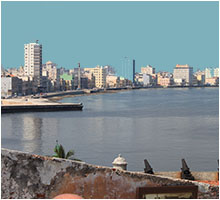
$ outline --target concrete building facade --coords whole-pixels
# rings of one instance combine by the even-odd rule
[[[151,67],[153,66],[148,65],[145,67],[141,67],[141,73],[143,74],[147,74],[151,75],[155,74],[155,68]]]
[[[8,77],[1,77],[1,96],[4,97],[15,95],[17,95],[22,93],[22,80],[16,77],[10,76],[6,76]]]
[[[60,76],[60,82],[62,90],[70,90],[74,89],[74,79],[73,75],[63,74]]]
[[[219,85],[219,77],[213,77],[209,78],[206,78],[205,80],[205,84],[208,85],[215,86]]]
[[[47,61],[49,62],[45,62],[47,63],[43,65],[43,71],[47,71],[48,73],[48,79],[53,80],[51,81],[56,81],[59,77],[59,75],[57,69],[57,64],[54,63],[50,61]]]
[[[35,84],[34,83],[36,92],[40,86],[41,87],[42,69],[42,45],[37,43],[30,43],[24,45],[24,75],[26,76],[33,77]]]
[[[42,67],[42,75],[44,78],[44,80],[46,76],[47,77],[49,82],[51,82],[48,84],[52,86],[50,87],[49,88],[50,91],[55,91],[59,89],[60,85],[60,80],[59,82],[60,76],[60,71],[57,67],[57,64],[54,63],[50,61],[49,61],[47,62],[45,63],[47,64],[43,64]],[[44,83],[43,85],[45,85]]]
[[[90,89],[95,87],[95,78],[93,74],[88,71],[85,71],[84,74],[84,76],[88,78],[88,88]]]
[[[145,74],[141,73],[136,73],[135,76],[135,82],[137,86],[148,86],[152,85],[152,76],[149,74],[143,73]]]
[[[174,69],[173,78],[174,78],[174,82],[177,84],[181,83],[182,84],[188,85],[192,85],[193,81],[193,67],[190,67],[190,66],[186,64],[187,65],[180,65],[178,63]]]
[[[106,78],[107,74],[106,73],[106,69],[101,66],[102,67],[98,66],[94,68],[84,68],[84,71],[86,71],[92,74],[93,74],[93,75],[95,78],[95,87],[100,88],[106,88]]]
[[[212,76],[212,72],[211,68],[206,68],[205,71],[205,78],[211,78]]]
[[[106,78],[106,86],[109,88],[118,87],[119,85],[119,81],[120,83],[119,77],[118,77],[115,75],[107,75]]]
[[[168,72],[160,72],[158,73],[157,74],[157,85],[165,87],[172,85],[173,85],[173,79],[172,75]]]
[[[205,75],[204,74],[200,74],[196,76],[198,84],[199,85],[204,85],[205,83]]]
[[[147,86],[151,85],[152,81],[152,79],[151,75],[147,74],[143,74],[143,86]]]
[[[30,76],[41,76],[42,74],[42,45],[41,45],[37,43],[29,43],[24,45],[24,59],[25,63],[24,68],[25,75]]]
[[[219,68],[215,68],[214,71],[214,77],[219,77]]]

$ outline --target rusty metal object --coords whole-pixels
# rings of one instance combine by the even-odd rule
[[[182,163],[181,174],[181,179],[194,180],[195,180],[194,175],[193,177],[190,171],[190,168],[188,167],[186,162],[185,159],[182,159]]]
[[[144,161],[145,166],[144,171],[144,172],[150,174],[154,174],[153,169],[147,160],[146,158]]]

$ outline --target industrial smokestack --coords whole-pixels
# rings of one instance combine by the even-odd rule
[[[135,60],[133,60],[133,85],[135,85]]]
[[[80,67],[80,63],[78,63],[78,89],[81,89],[81,80]]]

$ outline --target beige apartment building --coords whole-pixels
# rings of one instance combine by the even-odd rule
[[[214,71],[214,77],[219,77],[219,68],[215,68]]]
[[[200,71],[200,70],[194,73],[194,80],[195,78],[194,83],[194,84],[203,85],[205,84],[205,71]]]
[[[157,85],[163,86],[165,87],[169,86],[173,84],[173,79],[169,74],[168,72],[161,72],[157,73]]]
[[[205,84],[205,75],[203,74],[199,74],[196,76],[198,83],[199,84],[203,84],[201,85]]]
[[[143,74],[147,74],[151,75],[151,76],[155,74],[155,68],[151,67],[153,66],[148,65],[145,67],[141,67],[141,73]]]
[[[219,77],[213,77],[209,78],[206,78],[205,80],[205,84],[210,85],[218,85],[219,83]]]
[[[42,68],[43,74],[44,76],[48,76],[48,79],[54,82],[56,82],[59,78],[59,73],[57,69],[57,64],[54,63],[50,61],[46,62],[46,64],[43,64],[43,70]]]
[[[187,65],[180,65],[178,63],[174,69],[174,71],[173,75],[174,81],[176,84],[180,84],[184,83],[186,85],[192,85],[193,81],[193,67],[190,67],[190,66],[186,64]]]
[[[118,77],[114,75],[107,75],[106,78],[106,86],[110,88],[117,87],[119,86],[120,81],[119,77]]]
[[[47,64],[43,64],[42,67],[42,75],[46,82],[47,82],[47,80],[49,81],[49,87],[47,87],[49,91],[54,91],[60,88],[60,72],[58,68],[57,70],[57,64],[54,63],[50,61],[49,61],[47,62],[45,63]],[[48,84],[44,82],[44,87]]]
[[[100,88],[106,88],[106,69],[101,66],[102,67],[98,66],[94,68],[84,68],[84,71],[86,71],[92,74],[93,74],[93,75],[95,78],[95,87]]]

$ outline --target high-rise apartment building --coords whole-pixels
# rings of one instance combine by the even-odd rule
[[[206,68],[205,71],[205,78],[212,78],[212,73],[210,72],[212,72],[211,68]]]
[[[193,81],[193,67],[190,67],[190,66],[186,64],[187,65],[180,65],[178,63],[174,69],[173,78],[174,78],[174,82],[176,83],[188,85],[192,85]]]
[[[93,74],[93,75],[95,78],[95,87],[100,88],[105,88],[106,86],[106,78],[107,74],[106,73],[106,69],[101,66],[102,67],[98,66],[94,68],[84,68],[84,71],[88,71]]]
[[[42,68],[42,45],[37,43],[37,40],[36,43],[32,43],[26,44],[24,46],[24,75],[31,77],[34,80],[36,88],[41,86]]]
[[[214,71],[214,77],[219,77],[219,68],[215,68]]]

